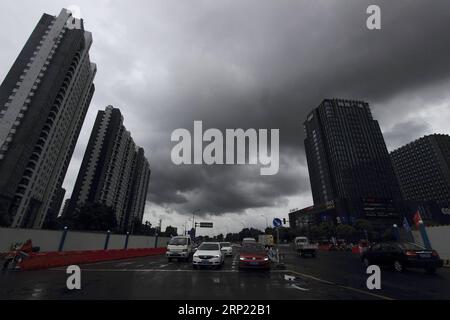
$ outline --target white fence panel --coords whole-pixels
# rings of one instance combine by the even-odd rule
[[[437,226],[435,227],[427,227],[426,229],[432,248],[438,252],[442,259],[446,260],[450,260],[450,226]],[[413,231],[414,237],[416,242],[423,245],[422,238],[419,231]]]
[[[40,247],[40,252],[45,252],[58,251],[61,240],[63,235],[63,231],[58,231],[31,229],[22,229],[0,228],[0,252],[4,252],[9,251],[12,245],[16,243],[22,243],[31,238],[34,247]],[[103,250],[104,248],[107,235],[106,232],[97,233],[93,232],[81,232],[68,230],[64,244],[63,251],[70,251],[93,250]],[[133,236],[129,235],[128,248],[155,248],[155,237],[145,236]],[[124,249],[127,235],[121,235],[111,234],[108,243],[108,249]],[[158,237],[157,247],[166,247],[170,238]]]

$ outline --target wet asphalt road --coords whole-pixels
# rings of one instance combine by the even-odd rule
[[[450,299],[450,268],[443,268],[435,275],[429,275],[420,269],[398,274],[390,270],[382,270],[382,290],[371,291],[366,288],[367,276],[359,261],[358,256],[348,252],[321,252],[317,258],[300,258],[286,246],[282,249],[286,270],[256,271],[239,271],[237,267],[238,259],[237,252],[226,260],[225,266],[220,270],[193,270],[190,263],[182,262],[168,262],[164,256],[157,256],[100,263],[82,266],[81,290],[69,291],[66,286],[67,275],[64,268],[26,272],[10,272],[0,275],[0,299],[41,299],[62,300],[85,299],[147,299],[194,300],[198,299],[215,300],[265,300],[269,299],[292,300],[324,299],[329,300],[432,299]]]

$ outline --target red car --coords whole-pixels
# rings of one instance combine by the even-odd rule
[[[249,244],[242,246],[240,253],[239,260],[239,268],[244,269],[244,268],[255,269],[270,269],[270,260],[268,254],[266,250],[262,245],[256,244]]]

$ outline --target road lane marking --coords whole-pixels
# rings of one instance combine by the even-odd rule
[[[169,269],[82,269],[83,272],[166,272],[171,273],[169,272],[190,273],[236,273],[240,271],[226,270],[200,270],[202,271],[197,270]],[[66,271],[66,269],[60,269],[54,268],[56,269],[50,269],[50,271]]]
[[[284,276],[284,280],[289,282],[293,282],[296,281],[296,277],[291,275],[285,274]],[[310,289],[304,288],[297,285],[293,283],[291,283],[289,287],[297,289],[301,291],[310,291]]]
[[[314,276],[305,274],[295,271],[291,270],[287,270],[288,273],[293,273],[302,276],[302,277],[311,279],[317,281],[327,284],[332,285],[336,285],[336,283],[322,279],[318,278]]]
[[[287,281],[295,281],[296,278],[293,276],[288,275],[284,275],[284,279]]]
[[[298,286],[294,284],[291,284],[291,287],[297,289],[301,291],[310,291],[310,289],[303,288]]]
[[[89,263],[82,264],[82,266],[93,266],[105,264],[112,264],[117,263],[116,266],[120,266],[125,265],[132,264],[136,261],[131,261],[128,259],[126,260],[115,260],[101,261]],[[150,264],[156,263],[158,262],[150,262]],[[141,258],[145,258],[143,257],[138,257]],[[55,268],[50,269],[51,270]]]
[[[145,273],[152,272],[166,272],[171,273],[169,272],[188,273],[238,273],[242,271],[236,270],[225,269],[219,270],[210,270],[206,269],[202,270],[198,270],[186,269],[188,270],[179,269],[173,270],[175,269],[82,269],[83,272],[147,272]],[[270,273],[283,273],[290,272],[285,270],[271,270]],[[66,271],[66,269],[58,268],[50,269],[48,270],[52,271]]]
[[[339,287],[345,289],[368,295],[374,297],[385,300],[395,300],[395,299],[382,295],[376,294],[362,290],[355,288],[342,285],[326,280],[310,275],[291,270],[286,271],[306,278],[307,278],[320,282],[331,285]]]
[[[41,296],[44,290],[42,289],[36,288],[33,290],[32,297],[36,297],[35,298],[40,296],[40,294]]]
[[[115,264],[115,266],[120,267],[130,265],[134,263],[132,262],[123,262]]]

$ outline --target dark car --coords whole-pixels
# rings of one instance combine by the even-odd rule
[[[436,251],[427,249],[426,248],[416,244],[407,242],[385,242],[383,243],[379,243],[372,246],[362,254],[361,258],[365,266],[374,265],[393,267],[396,272],[401,272],[409,268],[420,268],[424,269],[429,273],[435,273],[437,268],[443,267],[443,262]]]
[[[270,260],[267,252],[263,245],[256,244],[246,244],[242,246],[240,251],[239,262],[239,268],[244,269],[246,268],[251,269],[270,269]]]

